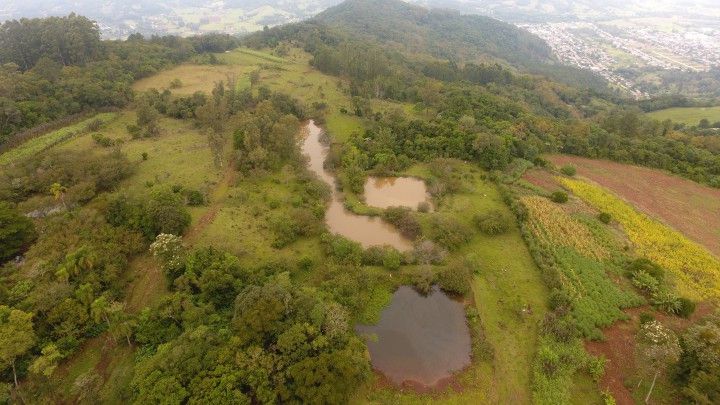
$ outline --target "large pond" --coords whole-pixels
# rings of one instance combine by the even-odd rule
[[[421,202],[429,202],[428,195],[424,181],[415,178],[407,177],[370,177],[367,181],[364,188],[364,194],[367,205],[375,207],[386,208],[396,206],[402,206],[416,209]]]
[[[323,168],[329,149],[320,139],[323,132],[311,119],[306,126],[307,134],[302,146],[303,153],[309,157],[309,168],[325,182],[330,185],[333,191],[331,203],[326,215],[326,222],[330,231],[360,243],[365,247],[377,245],[390,245],[401,251],[412,249],[411,241],[403,237],[397,229],[377,218],[357,215],[345,209],[340,195],[336,190],[334,176]]]
[[[406,383],[432,387],[470,364],[471,358],[471,340],[462,303],[452,300],[436,287],[432,291],[428,296],[423,296],[410,287],[402,286],[394,293],[390,305],[383,310],[379,323],[373,326],[360,325],[355,329],[361,334],[368,335],[368,346],[373,367],[397,385]]]

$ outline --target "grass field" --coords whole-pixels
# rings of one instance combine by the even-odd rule
[[[558,167],[569,164],[575,166],[580,176],[590,179],[611,191],[643,212],[665,223],[681,232],[691,239],[701,244],[720,258],[720,189],[715,189],[657,170],[607,161],[557,155],[548,157]]]
[[[677,108],[671,108],[652,112],[647,114],[650,117],[662,121],[669,119],[678,123],[684,123],[688,125],[697,125],[701,119],[708,119],[712,123],[720,121],[720,106],[714,107],[699,107]]]

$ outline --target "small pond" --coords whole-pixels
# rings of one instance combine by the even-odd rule
[[[394,293],[390,305],[383,310],[379,323],[372,326],[360,325],[356,327],[358,333],[368,336],[367,342],[373,367],[394,383],[399,385],[405,383],[431,387],[471,364],[471,341],[469,329],[467,325],[463,304],[450,298],[436,287],[432,291],[428,296],[423,296],[410,287],[402,286]]]
[[[385,208],[397,206],[402,206],[416,209],[421,202],[429,202],[428,195],[424,181],[410,177],[370,177],[367,181],[364,188],[364,193],[366,204],[374,207]]]

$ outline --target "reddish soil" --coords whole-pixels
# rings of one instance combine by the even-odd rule
[[[550,192],[557,190],[561,188],[559,184],[555,181],[554,176],[551,172],[543,169],[534,168],[529,170],[527,170],[521,178],[535,186],[544,190]]]
[[[720,257],[720,189],[711,188],[658,170],[601,160],[595,160],[571,156],[555,155],[548,158],[557,166],[570,164],[576,167],[579,175],[589,179],[608,189],[640,210],[676,229],[698,243],[703,245],[716,255]]]
[[[415,381],[408,380],[399,385],[394,383],[377,370],[373,370],[377,378],[374,385],[379,388],[388,388],[404,392],[412,392],[421,394],[440,395],[449,391],[456,392],[462,392],[464,388],[459,379],[459,375],[454,375],[440,380],[431,386]]]
[[[608,389],[612,394],[618,405],[633,405],[635,402],[630,391],[625,385],[625,381],[634,375],[636,371],[634,362],[635,354],[635,338],[639,325],[639,315],[644,312],[650,313],[660,322],[678,332],[682,331],[695,322],[711,313],[715,309],[710,303],[700,303],[695,312],[689,319],[685,319],[671,316],[655,311],[649,307],[634,308],[625,311],[630,318],[626,321],[617,322],[612,326],[604,330],[605,341],[600,342],[594,341],[585,342],[585,346],[588,352],[596,356],[603,355],[607,360],[605,372],[600,382],[601,389]]]

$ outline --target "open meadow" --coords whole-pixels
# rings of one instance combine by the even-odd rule
[[[670,108],[651,112],[647,114],[650,117],[662,121],[669,119],[676,123],[683,123],[687,125],[697,125],[702,119],[707,119],[711,124],[720,121],[720,106],[714,107],[684,107]]]

